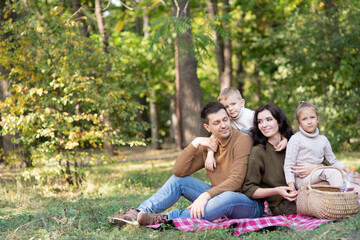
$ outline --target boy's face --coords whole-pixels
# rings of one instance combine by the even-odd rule
[[[232,118],[236,118],[239,114],[242,108],[244,107],[245,101],[246,100],[242,99],[241,100],[237,97],[233,95],[229,96],[229,97],[222,100],[220,100],[220,103],[224,105],[227,110],[230,117]]]

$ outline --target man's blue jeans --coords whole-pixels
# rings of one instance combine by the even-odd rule
[[[184,177],[177,177],[173,174],[164,185],[151,197],[143,202],[138,208],[141,211],[151,213],[161,213],[176,203],[181,196],[183,196],[191,202],[195,201],[199,196],[201,194],[212,187],[212,186],[196,178],[190,176]],[[264,207],[256,201],[249,199],[245,194],[230,191],[226,191],[210,199],[205,206],[205,215],[204,219],[211,221],[218,219],[220,217],[225,217],[233,219],[244,218],[254,218],[261,217],[264,212]],[[168,219],[179,218],[190,218],[190,209],[179,210],[177,209],[167,213]]]

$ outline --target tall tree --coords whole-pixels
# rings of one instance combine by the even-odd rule
[[[105,54],[108,54],[109,39],[106,31],[103,19],[102,11],[101,6],[101,1],[99,0],[95,0],[95,13],[97,22],[97,26],[100,34],[103,46],[103,50]],[[106,133],[104,141],[104,147],[105,151],[108,155],[113,156],[114,154],[114,147]],[[106,126],[107,125],[111,130],[113,127],[111,120],[111,116],[110,112],[107,111],[107,107],[105,107],[104,111],[103,122]],[[109,65],[108,68],[110,67]]]
[[[4,102],[7,97],[11,97],[12,95],[10,88],[11,86],[7,76],[11,70],[3,66],[0,66],[0,102]],[[0,1],[0,32],[4,31],[3,30],[3,25],[7,21],[16,21],[18,17],[15,11],[11,11],[11,9],[7,6],[6,1]],[[12,142],[13,134],[8,134],[0,137],[0,148],[3,149],[4,155],[5,156],[1,156],[0,161],[1,163],[5,159],[6,155],[13,151],[17,148],[16,144]],[[0,35],[0,40],[4,42],[11,38],[12,32],[8,31]],[[31,161],[27,161],[27,166],[31,167]],[[9,5],[13,3],[12,1],[9,1]]]
[[[177,33],[175,50],[176,72],[176,97],[178,125],[178,147],[184,147],[190,143],[195,137],[206,134],[200,118],[200,113],[203,103],[202,92],[197,74],[197,63],[192,51],[192,36],[191,27],[188,27],[184,33]],[[189,25],[190,13],[190,0],[173,0],[173,15],[180,21]]]
[[[224,39],[224,68],[220,84],[220,89],[226,88],[231,86],[232,82],[232,73],[233,69],[232,64],[232,48],[230,36],[230,23],[226,21],[224,23],[224,28],[229,35],[228,37]],[[223,0],[223,14],[225,15],[229,15],[230,11],[230,7],[229,2],[228,0]]]
[[[151,144],[152,148],[157,149],[161,149],[159,131],[160,131],[158,115],[158,109],[156,99],[156,95],[155,91],[150,90],[151,95],[149,103],[150,109],[151,130]],[[150,35],[149,26],[150,28],[150,23],[149,16],[146,11],[148,10],[146,9],[145,8],[145,13],[143,16],[143,30],[145,39],[148,39]],[[152,78],[152,77],[149,73],[149,77]]]
[[[230,6],[228,0],[223,0],[223,16],[222,20],[219,25],[216,23],[220,17],[219,18],[218,5],[218,0],[206,0],[207,10],[208,8],[208,13],[213,22],[214,22],[213,37],[215,44],[215,52],[216,58],[219,77],[219,83],[220,89],[232,86],[232,73],[233,69],[232,64],[232,48],[230,36],[230,32],[229,21],[226,19],[230,12]],[[224,29],[227,34],[225,38],[219,33],[218,28]]]

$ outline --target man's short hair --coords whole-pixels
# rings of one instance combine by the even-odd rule
[[[231,87],[227,88],[225,88],[221,90],[220,95],[219,93],[218,101],[225,100],[231,96],[235,96],[236,97],[240,100],[242,100],[242,96],[239,90],[235,88]]]
[[[216,101],[213,101],[208,103],[202,108],[201,113],[201,118],[204,124],[209,124],[208,114],[216,113],[222,109],[224,109],[227,114],[226,108],[220,103]]]

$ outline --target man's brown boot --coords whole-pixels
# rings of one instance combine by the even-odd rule
[[[166,215],[150,213],[142,212],[140,212],[137,218],[137,221],[140,226],[144,226],[157,224],[161,224],[167,221],[168,220]]]
[[[121,227],[126,224],[131,224],[138,225],[137,220],[139,212],[133,208],[132,208],[120,215],[115,215],[108,218],[110,224],[115,225],[119,227]]]

